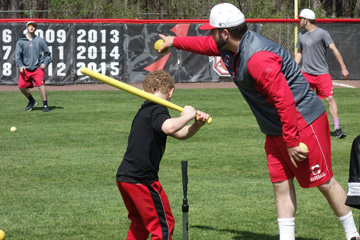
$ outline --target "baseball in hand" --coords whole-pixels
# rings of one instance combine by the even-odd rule
[[[12,132],[16,132],[17,128],[16,130],[16,126],[15,128],[14,126],[10,128],[11,133]],[[0,237],[0,239],[1,239],[1,238]]]
[[[158,51],[164,44],[165,43],[163,39],[160,39],[156,41],[154,45],[155,50],[158,52]],[[167,52],[168,50],[168,48],[163,49],[160,53],[163,54]]]
[[[303,151],[308,151],[308,149],[307,145],[301,142],[300,143],[299,145],[300,147]]]

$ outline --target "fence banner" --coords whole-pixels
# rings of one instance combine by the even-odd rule
[[[332,38],[341,55],[346,66],[350,74],[349,79],[353,79],[357,80],[360,79],[360,61],[358,55],[357,55],[360,51],[360,41],[357,39],[360,39],[360,24],[352,23],[319,23],[316,25],[328,31]],[[341,69],[339,64],[332,52],[329,49],[327,55],[327,60],[329,68],[330,73],[333,79],[342,79],[341,73]]]
[[[130,83],[142,81],[148,72],[160,69],[163,69],[169,72],[174,78],[175,82],[201,82],[219,81],[219,76],[212,70],[212,66],[209,63],[209,57],[190,53],[183,51],[179,51],[174,48],[169,49],[168,53],[160,54],[154,50],[154,44],[159,38],[159,33],[166,35],[177,36],[195,36],[203,34],[198,32],[198,24],[139,24],[137,25],[128,25],[127,28],[127,61],[127,78]]]
[[[208,57],[177,50],[173,48],[164,54],[157,53],[154,48],[155,41],[159,39],[158,34],[177,36],[198,36],[210,34],[209,32],[198,30],[200,23],[181,22],[147,23],[140,24],[117,22],[92,22],[52,20],[46,23],[39,21],[36,34],[46,40],[52,55],[53,60],[45,72],[46,76],[45,83],[53,85],[62,85],[82,83],[98,83],[98,81],[81,74],[80,69],[83,66],[124,82],[131,83],[141,82],[148,72],[159,69],[163,69],[169,72],[174,78],[175,82],[205,82],[230,81],[229,75],[220,57]],[[360,51],[359,41],[360,33],[360,23],[318,23],[318,26],[328,30],[341,54],[350,73],[350,79],[360,79],[359,61],[355,53]],[[8,23],[0,22],[0,85],[16,85],[18,81],[18,69],[15,63],[15,57],[16,39],[26,32],[25,23],[12,21]],[[249,28],[276,42],[285,48],[293,55],[294,49],[295,23],[257,23],[253,21],[247,24]],[[334,79],[341,79],[341,71],[338,63],[331,52],[327,55],[330,73]]]
[[[46,83],[65,84],[73,83],[73,64],[74,60],[73,55],[74,51],[73,47],[74,47],[72,39],[74,35],[72,29],[72,24],[43,24],[39,23],[35,34],[42,38],[47,42],[49,49],[52,53],[53,62],[52,62],[45,71],[46,79],[45,78]],[[1,23],[0,28],[1,36],[0,40],[1,44],[0,55],[0,84],[17,84],[19,71],[16,66],[15,59],[16,40],[22,35],[26,33],[25,27],[25,23],[11,23],[5,24]]]
[[[86,76],[80,72],[80,68],[84,66],[90,69],[119,80],[124,81],[125,60],[124,41],[125,36],[124,31],[125,27],[124,24],[100,24],[96,23],[94,24],[74,24],[73,28],[74,36],[73,44],[74,46],[74,75],[73,77],[74,83],[91,83],[97,81]]]
[[[52,62],[45,70],[45,81],[47,84],[60,85],[79,83],[98,83],[98,81],[90,78],[80,73],[80,67],[85,66],[93,70],[120,80],[124,81],[125,77],[124,28],[124,24],[108,24],[96,23],[92,24],[50,23],[38,23],[37,29],[35,34],[46,41],[52,54]],[[15,59],[16,42],[17,38],[26,33],[25,23],[12,23],[8,24],[0,23],[0,28],[1,36],[0,40],[1,44],[0,55],[0,84],[17,84],[19,71],[16,66]]]

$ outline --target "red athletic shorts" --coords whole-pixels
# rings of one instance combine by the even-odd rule
[[[19,88],[32,88],[35,86],[39,86],[44,85],[44,81],[43,81],[45,76],[44,71],[44,70],[40,68],[33,71],[29,71],[25,70],[24,71],[22,74],[20,71],[19,76],[18,84]]]
[[[117,184],[124,201],[126,207],[128,211],[128,217],[131,221],[130,227],[127,236],[127,240],[144,240],[148,239],[148,235],[151,234],[151,240],[168,240],[172,238],[175,222],[168,199],[159,181],[148,184],[137,184],[117,181]]]
[[[302,72],[305,78],[309,83],[312,90],[315,91],[319,98],[322,99],[331,96],[333,96],[333,85],[331,77],[331,75],[329,74],[314,75],[303,72]]]
[[[308,188],[318,186],[327,182],[333,175],[331,163],[331,152],[330,131],[326,112],[311,124],[299,132],[300,141],[304,143],[308,146],[309,153],[308,154],[308,158],[301,162],[297,162],[297,168],[294,167],[291,162],[288,154],[286,145],[281,136],[266,136],[265,150],[267,155],[268,168],[270,175],[271,182],[278,182],[290,179],[295,176],[301,187]]]

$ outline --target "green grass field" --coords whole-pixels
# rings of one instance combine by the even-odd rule
[[[32,112],[24,112],[27,101],[20,92],[0,92],[1,111],[0,116],[0,228],[6,232],[8,240],[22,240],[93,239],[106,240],[125,239],[130,221],[115,182],[115,175],[125,150],[131,122],[143,100],[121,91],[112,90],[108,91],[48,91],[49,106],[53,109],[48,113],[43,113],[39,93],[33,93],[39,104]],[[168,138],[167,148],[160,167],[160,179],[169,198],[176,221],[174,240],[182,240],[182,199],[181,160],[188,160],[189,236],[193,240],[263,240],[278,240],[278,228],[272,186],[269,180],[264,149],[264,136],[260,131],[251,112],[237,89],[177,89],[171,101],[181,106],[190,105],[211,114],[214,123],[205,126],[191,139],[184,141]],[[296,217],[296,237],[300,240],[334,240],[345,239],[342,227],[325,200],[317,189],[301,189],[297,184],[298,210]],[[347,191],[348,172],[351,146],[354,138],[360,134],[358,97],[360,89],[336,89],[335,94],[339,109],[342,129],[348,134],[348,138],[339,140],[332,137],[334,176]],[[353,209],[355,220],[359,224],[359,210]],[[14,125],[18,132],[12,133],[8,130]],[[171,111],[172,116],[178,116],[179,112]]]

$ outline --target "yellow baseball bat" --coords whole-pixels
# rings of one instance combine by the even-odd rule
[[[183,113],[184,109],[183,108],[177,105],[159,97],[139,89],[130,85],[117,80],[89,69],[85,67],[80,68],[81,73],[82,73],[93,78],[112,86],[130,93],[150,101],[164,106]],[[212,122],[212,118],[210,117],[206,121],[206,123],[210,124]]]

